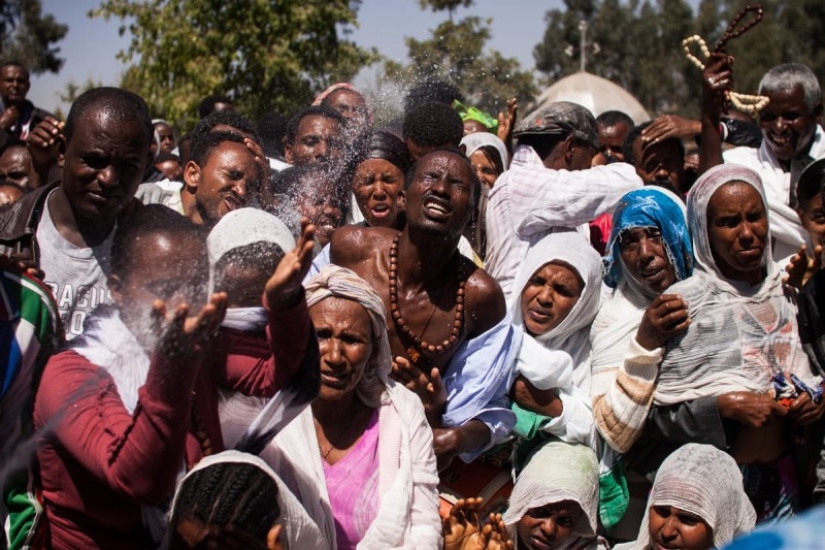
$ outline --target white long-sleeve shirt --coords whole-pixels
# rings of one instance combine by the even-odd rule
[[[616,163],[578,171],[547,169],[530,146],[519,146],[514,155],[510,168],[499,177],[490,193],[486,216],[488,245],[485,268],[500,284],[508,302],[515,278],[518,274],[529,247],[556,228],[576,228],[591,221],[603,213],[612,211],[624,194],[641,186],[642,182],[631,165],[624,163]]]

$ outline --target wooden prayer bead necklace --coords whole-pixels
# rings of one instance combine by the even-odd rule
[[[719,53],[725,53],[729,41],[742,35],[763,20],[763,9],[760,4],[746,6],[742,11],[737,14],[728,26],[725,33],[716,46],[714,52]],[[754,116],[768,105],[770,99],[766,96],[742,94],[735,92],[726,92],[726,98],[736,109]],[[712,55],[705,40],[700,35],[694,35],[684,39],[682,43],[687,59],[702,72],[706,66],[691,50],[691,44],[697,44],[703,57],[707,59]],[[750,12],[754,13],[754,17],[738,28],[740,21]]]
[[[464,318],[465,286],[466,282],[462,276],[461,264],[460,259],[457,278],[458,282],[455,305],[456,311],[450,337],[439,344],[432,344],[423,339],[423,331],[420,336],[410,328],[402,316],[398,296],[397,266],[398,244],[400,240],[401,232],[394,239],[389,252],[390,266],[389,278],[391,315],[397,328],[413,343],[406,351],[413,363],[417,363],[420,357],[420,352],[426,352],[431,354],[444,352],[455,344],[463,326]]]

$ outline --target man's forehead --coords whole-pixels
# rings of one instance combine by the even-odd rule
[[[299,134],[306,134],[325,130],[331,133],[340,133],[340,126],[337,120],[320,114],[311,114],[302,118],[299,124],[298,131]]]
[[[20,75],[27,79],[29,76],[28,72],[25,68],[15,65],[7,65],[0,70],[0,76],[5,77]]]

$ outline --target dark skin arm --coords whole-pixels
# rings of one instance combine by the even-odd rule
[[[664,294],[657,297],[646,310],[637,332],[636,339],[640,346],[648,350],[654,350],[665,345],[669,338],[687,330],[690,323],[688,307],[686,302],[678,295]]]
[[[58,160],[58,148],[61,141],[60,137],[63,127],[63,123],[52,117],[48,116],[31,131],[26,139],[26,143],[32,159],[33,172],[30,179],[30,184],[34,189],[48,184],[48,175],[51,168]]]
[[[719,126],[721,115],[727,111],[726,92],[733,90],[733,75],[732,70],[733,58],[724,54],[714,53],[710,57],[702,74],[702,121],[699,172],[700,176],[709,169],[724,162],[722,155],[722,138],[719,132]]]

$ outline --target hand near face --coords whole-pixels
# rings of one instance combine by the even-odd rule
[[[14,106],[8,106],[0,116],[0,128],[7,130],[9,130],[18,122],[20,114],[18,109]]]
[[[664,294],[657,297],[646,310],[636,336],[636,341],[644,348],[648,350],[654,350],[665,345],[670,338],[686,330],[690,324],[688,305],[679,295]]]
[[[797,253],[791,257],[788,264],[785,268],[788,275],[783,282],[788,285],[800,290],[809,279],[816,273],[822,269],[822,256],[823,248],[820,244],[816,245],[812,255],[808,254],[806,245],[802,245]]]
[[[315,227],[305,219],[301,219],[302,232],[293,250],[286,253],[265,285],[264,293],[267,307],[271,309],[287,309],[293,306],[303,299],[302,281],[311,266],[313,255]]]
[[[716,399],[720,417],[735,420],[746,427],[759,428],[766,424],[771,417],[782,417],[788,415],[788,410],[774,399],[771,395],[755,392],[744,391],[740,392],[733,392],[721,395]]]
[[[48,116],[29,133],[26,139],[26,143],[31,155],[34,171],[39,173],[46,171],[57,162],[58,156],[58,145],[59,137],[62,131],[63,123],[52,117]]]
[[[440,420],[446,406],[447,394],[440,372],[437,368],[433,368],[429,374],[419,368],[404,357],[398,356],[393,360],[392,373],[393,377],[400,382],[408,389],[417,394],[422,401],[428,421],[431,426],[436,427],[440,425]]]
[[[699,134],[701,130],[701,125],[700,121],[688,119],[677,115],[667,114],[658,117],[647,127],[642,132],[642,141],[645,145],[653,143],[657,143],[672,138],[678,138],[691,137]]]
[[[260,185],[268,185],[271,177],[271,169],[267,158],[260,144],[249,138],[245,137],[244,140],[244,144],[255,157],[255,163],[258,168],[258,172],[260,177]]]
[[[195,354],[197,344],[206,340],[216,333],[224,317],[227,306],[227,297],[225,293],[212,294],[210,303],[202,307],[197,316],[189,316],[189,306],[181,303],[170,315],[166,309],[166,303],[162,300],[156,300],[153,305],[153,319],[157,327],[160,338],[156,346],[156,352],[167,358],[175,358],[190,357]]]

